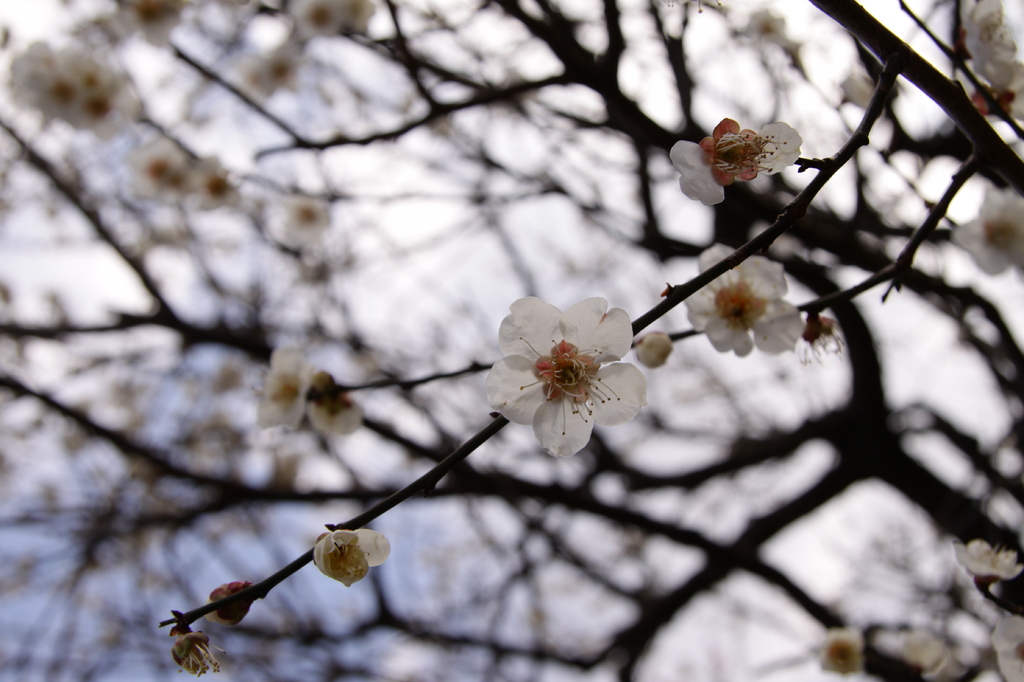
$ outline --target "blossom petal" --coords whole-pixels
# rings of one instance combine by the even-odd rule
[[[562,314],[559,326],[565,340],[578,348],[580,352],[590,354],[594,352],[596,362],[618,360],[629,351],[632,341],[632,327],[628,314],[620,308],[607,310],[607,301],[602,298],[592,298],[573,305]]]
[[[716,243],[701,253],[698,259],[699,268],[700,272],[704,272],[714,265],[731,255],[735,250],[723,244]]]
[[[313,427],[318,431],[324,434],[333,433],[343,435],[347,435],[355,432],[362,426],[364,418],[363,409],[357,404],[353,403],[349,406],[336,411],[332,411],[318,401],[310,401],[307,405],[306,413]]]
[[[801,152],[802,139],[795,129],[783,122],[776,122],[765,125],[758,134],[759,138],[769,141],[769,146],[765,149],[771,153],[762,162],[766,174],[774,174],[795,163]]]
[[[755,346],[747,329],[736,329],[729,325],[727,321],[719,317],[713,317],[708,323],[704,330],[705,334],[717,351],[722,352],[734,351],[736,355],[742,357],[748,355]]]
[[[622,424],[634,418],[642,407],[647,405],[646,388],[646,380],[642,372],[630,363],[617,363],[602,367],[598,374],[598,389],[605,397],[593,394],[593,418],[596,423],[606,426],[614,426]]]
[[[752,329],[754,336],[754,342],[761,351],[771,354],[779,354],[794,349],[804,330],[804,323],[800,313],[796,307],[786,301],[776,300],[770,300],[766,306],[764,316],[752,325]]]
[[[570,402],[562,400],[545,401],[535,413],[533,423],[534,434],[540,445],[552,455],[564,457],[570,456],[580,451],[590,441],[594,422],[586,415],[585,407],[583,413],[573,413]]]
[[[701,331],[705,330],[711,319],[718,317],[717,309],[715,303],[715,295],[716,291],[709,286],[705,287],[686,300],[687,314],[690,323],[696,331]]]
[[[521,355],[510,355],[495,363],[486,378],[485,384],[490,406],[512,422],[523,424],[533,424],[536,411],[545,403],[544,384],[537,379],[535,372],[535,362]]]
[[[550,353],[551,347],[557,343],[559,319],[563,315],[558,308],[535,297],[527,297],[516,301],[510,305],[511,314],[504,318],[499,329],[499,347],[505,356],[520,355],[531,358]]]
[[[716,181],[712,173],[712,168],[710,160],[700,145],[687,141],[680,141],[675,143],[670,151],[670,158],[674,166],[680,173],[680,187],[682,191],[688,198],[701,201],[704,205],[714,205],[724,201],[724,187]]]
[[[380,565],[389,557],[391,549],[390,544],[386,537],[382,534],[370,529],[363,528],[355,531],[359,548],[363,551],[368,564],[371,567]]]
[[[749,283],[752,293],[762,298],[771,299],[781,298],[788,290],[783,265],[760,256],[752,256],[736,268]]]

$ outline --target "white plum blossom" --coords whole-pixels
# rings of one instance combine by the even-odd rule
[[[356,530],[338,530],[320,535],[314,547],[314,563],[322,573],[349,586],[365,577],[369,567],[378,566],[387,559],[390,553],[390,544],[385,536],[375,531],[363,528]]]
[[[782,122],[771,123],[763,127],[760,132],[740,128],[736,121],[725,118],[715,128],[712,136],[704,138],[699,144],[687,141],[678,141],[670,151],[670,160],[680,173],[680,188],[687,197],[711,206],[724,201],[724,187],[737,180],[750,181],[760,173],[773,174],[796,162],[800,155],[801,137],[791,126]]]
[[[361,428],[363,421],[363,412],[361,407],[355,403],[347,392],[339,390],[332,376],[326,372],[321,371],[314,374],[311,384],[310,397],[307,407],[307,414],[313,427],[322,433],[350,434]]]
[[[952,237],[952,241],[969,252],[979,267],[988,274],[1000,274],[1011,266],[1024,267],[1024,199],[1011,188],[999,189],[989,186],[986,191],[978,219],[955,228]]]
[[[746,356],[755,347],[769,354],[778,354],[794,348],[804,331],[804,323],[798,310],[791,304],[780,299],[788,289],[782,265],[759,256],[753,256],[713,281],[686,300],[689,321],[697,331],[703,331],[716,349],[721,352],[733,351],[739,356]],[[703,252],[699,258],[700,272],[704,271],[729,256],[734,251],[725,245],[716,244]]]
[[[829,628],[821,652],[821,663],[823,670],[844,674],[850,674],[864,671],[864,637],[857,628],[845,627],[847,628]]]
[[[257,419],[259,426],[265,428],[277,425],[284,425],[294,428],[299,426],[306,408],[306,399],[313,375],[313,369],[303,358],[301,350],[295,347],[283,347],[274,350],[271,356],[270,371],[266,378],[258,408]]]
[[[293,195],[283,199],[280,205],[280,220],[283,224],[282,231],[288,242],[299,246],[314,247],[319,245],[322,241],[324,234],[330,223],[330,205],[324,200],[304,195]]]
[[[1009,81],[1009,73],[1016,58],[1017,48],[1012,32],[1005,22],[1002,0],[964,0],[961,6],[961,15],[964,34],[964,44],[968,51],[975,71],[997,88]]]
[[[190,185],[199,198],[199,208],[204,209],[212,209],[220,207],[237,205],[240,194],[229,178],[226,171],[216,158],[210,157],[198,161],[191,170],[191,180]]]
[[[178,637],[172,647],[172,658],[183,670],[193,675],[200,676],[209,671],[219,672],[219,664],[212,652],[209,637],[200,631],[193,631],[180,632],[174,627],[170,634]]]
[[[1000,621],[992,633],[992,644],[996,652],[999,669],[1004,678],[1005,682],[1024,682],[1024,618],[1014,615]]]
[[[11,68],[11,80],[15,96],[25,103],[40,110],[45,120],[62,119],[78,129],[91,130],[104,139],[111,137],[138,113],[138,102],[131,90],[125,75],[99,60],[92,53],[71,47],[53,51],[46,43],[36,42],[12,61]]]
[[[638,360],[647,367],[654,368],[664,365],[673,349],[673,343],[669,335],[663,332],[654,332],[644,336],[637,342],[635,349]]]
[[[366,34],[369,20],[375,12],[375,6],[371,0],[294,0],[289,12],[294,17],[298,34],[303,37],[324,36],[334,36],[344,31],[359,34]]]
[[[949,653],[942,640],[930,632],[916,629],[903,632],[902,643],[902,658],[908,664],[921,671],[922,674],[930,674],[938,671],[948,659]]]
[[[954,542],[954,550],[957,561],[975,577],[976,582],[989,583],[1015,578],[1024,570],[1024,566],[1017,562],[1017,552],[1011,549],[994,548],[987,542],[981,539],[974,539],[965,545],[959,542]]]
[[[187,4],[187,0],[124,0],[121,4],[117,18],[120,22],[122,30],[126,35],[137,31],[141,32],[147,41],[156,46],[163,47],[168,45],[171,31],[177,26],[181,19],[181,13]]]
[[[798,55],[800,44],[788,37],[786,30],[786,22],[784,18],[768,9],[759,9],[752,13],[742,34],[749,37],[777,45],[794,58]]]
[[[620,360],[631,348],[632,328],[628,314],[620,308],[609,309],[604,298],[590,298],[574,305],[564,312],[535,297],[519,299],[510,306],[511,314],[502,321],[499,332],[499,345],[505,357],[494,365],[485,381],[490,405],[512,422],[531,425],[539,444],[554,456],[570,456],[582,449],[589,440],[595,423],[607,426],[619,425],[631,420],[647,402],[645,376],[629,363],[604,364]]]
[[[963,44],[975,72],[988,83],[990,94],[1009,114],[1017,118],[1024,117],[1024,87],[1024,65],[1016,59],[1017,47],[1011,29],[1006,25],[1002,0],[964,0],[961,6]],[[971,97],[984,115],[990,113],[988,102],[977,92]]]
[[[189,157],[176,143],[165,137],[159,137],[131,152],[126,157],[133,181],[133,192],[138,198],[166,201],[174,201],[182,199],[194,189],[194,177]]]
[[[262,97],[268,97],[279,89],[296,90],[298,83],[298,71],[302,63],[299,47],[293,42],[289,41],[265,55],[252,58],[241,67],[243,81],[250,90]]]

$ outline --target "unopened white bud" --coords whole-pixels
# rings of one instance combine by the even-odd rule
[[[673,349],[673,343],[669,335],[663,332],[654,332],[641,338],[636,345],[635,349],[639,361],[647,367],[654,368],[664,365]]]

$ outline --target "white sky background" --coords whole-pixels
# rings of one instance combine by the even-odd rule
[[[785,605],[750,608],[751,579],[736,577],[705,598],[735,603],[735,614],[727,617],[720,608],[693,608],[661,635],[667,645],[651,656],[642,680],[708,679],[717,669],[725,680],[743,680],[752,671],[736,668],[735,646],[766,667],[806,654],[806,661],[763,677],[767,681],[813,682],[835,678],[819,671],[812,651],[792,647],[794,641],[815,642],[822,634],[818,625]],[[893,296],[884,307],[877,302],[883,288],[864,294],[861,307],[880,336],[890,400],[900,406],[924,397],[942,406],[946,417],[977,430],[989,446],[1003,433],[1008,419],[1000,407],[983,399],[993,394],[992,386],[978,385],[971,352],[965,349],[949,354],[957,329],[936,323],[909,294]],[[34,238],[31,231],[44,217],[26,213],[1,235],[0,280],[16,287],[21,313],[47,319],[46,293],[54,290],[79,322],[96,322],[111,310],[138,311],[140,299],[133,290],[131,273],[101,248],[86,252],[72,239],[62,251]],[[766,554],[822,602],[838,601],[861,576],[853,574],[850,562],[875,541],[879,529],[903,527],[916,534],[927,524],[880,486],[861,485],[768,544]],[[370,267],[352,279],[362,292],[378,291],[386,281],[394,287],[353,312],[367,329],[378,329],[381,336],[414,338],[424,318],[448,321],[458,300],[486,311],[486,318],[466,321],[467,330],[488,327],[494,330],[517,293],[514,286],[469,286],[463,277],[439,277],[487,244],[455,241],[417,257],[401,277]],[[829,357],[823,365],[802,366],[793,357],[736,359],[717,355],[699,337],[677,348],[675,365],[711,366],[724,383],[736,382],[749,392],[742,399],[770,425],[800,418],[806,405],[767,409],[777,375],[788,376],[794,386],[810,375],[808,401],[840,402],[848,382],[840,360]],[[636,293],[664,284],[662,270],[644,275],[645,262],[616,263],[616,242],[597,240],[586,251],[581,266],[604,260],[622,271],[606,280],[607,291],[592,291],[585,276],[563,287],[554,274],[537,282],[543,292],[559,292],[552,302],[563,307],[585,296],[603,295],[635,316],[657,299]],[[813,6],[789,0],[772,3],[726,0],[726,8],[739,14],[758,6],[785,6],[790,37],[807,45],[803,58],[809,64],[822,64],[820,92],[805,95],[817,103],[838,97],[837,84],[842,77],[835,56],[851,57],[850,46],[837,45]],[[439,202],[425,201],[387,216],[387,241],[363,232],[356,238],[364,253],[418,245],[451,229],[459,216]],[[966,255],[946,247],[941,261],[952,283],[970,283],[999,302],[1019,336],[1024,330],[1023,289],[1016,273],[990,279],[982,277]],[[0,23],[9,25],[19,45],[62,34],[74,21],[56,0],[19,3],[0,1]],[[714,536],[740,528],[750,510],[719,509],[696,495],[682,511],[652,498],[649,506]],[[541,249],[549,223],[563,218],[558,205],[541,205],[506,219],[523,237],[524,250]],[[805,136],[805,155],[830,155],[842,140],[816,135],[813,114],[804,114],[799,100],[780,104],[781,119],[792,122]],[[368,149],[331,154],[331,167],[344,185],[359,188],[359,173],[344,170],[391,162]],[[792,485],[828,464],[828,449],[810,446],[778,482]],[[864,0],[865,7],[901,35],[915,35],[895,0]],[[430,532],[411,509],[394,510],[380,522],[382,530],[412,524],[408,545],[425,544]],[[703,207],[689,205],[667,222],[680,238],[693,239],[702,229]],[[964,464],[933,443],[921,449],[930,466],[957,481]],[[396,314],[392,297],[425,287],[442,290],[444,302],[432,307],[417,298]],[[957,199],[950,214],[957,220],[969,220],[980,202],[981,186],[974,182]],[[708,96],[697,101],[697,115],[708,128],[723,116],[720,100]],[[712,55],[723,32],[694,32],[690,51]],[[398,547],[390,571],[414,576],[418,554]],[[651,395],[675,399],[690,389],[660,382],[657,373],[649,373]],[[698,567],[689,557],[664,554],[651,559],[678,566],[681,575]],[[429,170],[394,168],[394,185],[417,182]],[[923,187],[939,195],[952,169],[943,167]],[[695,263],[666,267],[676,283],[696,274]],[[204,305],[186,280],[172,299]],[[498,466],[511,448],[481,450],[479,458]],[[671,106],[653,96],[645,105],[671,119]],[[931,251],[921,251],[918,264],[930,269],[939,267]],[[432,585],[412,583],[410,597],[427,598]],[[670,316],[672,330],[687,328],[684,310]],[[496,344],[465,359],[495,360]],[[529,434],[507,436],[521,451],[529,448]],[[387,397],[368,398],[367,409],[387,409]],[[625,426],[621,432],[606,432],[610,440],[638,435]],[[665,212],[683,202],[664,192]],[[303,583],[328,592],[335,585],[322,585],[306,576]],[[249,162],[248,149],[232,157],[239,166]],[[310,539],[303,537],[287,542],[289,553]],[[714,11],[707,9],[707,24],[722,27]],[[924,547],[945,539],[915,536]],[[796,290],[789,299],[801,303],[809,294]],[[359,220],[338,206],[336,218]],[[728,75],[730,63],[708,64]],[[921,103],[923,127],[933,120]],[[681,651],[675,641],[701,642]],[[864,273],[843,273],[849,285]],[[917,37],[913,45],[927,54],[926,42]],[[941,575],[952,566],[922,569]],[[680,417],[698,424],[706,414]],[[287,520],[281,526],[292,529],[304,521]],[[749,102],[751,112],[759,113],[759,103]],[[312,525],[324,522],[317,510]],[[376,463],[384,477],[387,465]],[[793,635],[779,638],[776,629]]]

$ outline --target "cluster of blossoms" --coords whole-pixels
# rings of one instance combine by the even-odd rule
[[[197,160],[193,160],[173,141],[165,137],[159,137],[129,153],[126,158],[133,180],[133,192],[139,198],[170,202],[180,201],[190,196],[197,197],[199,208],[208,209],[237,204],[239,193],[218,160],[211,157]]]
[[[60,118],[78,129],[93,131],[103,139],[111,137],[126,121],[134,119],[140,107],[128,83],[126,76],[85,50],[69,47],[54,52],[47,44],[37,42],[12,61],[11,78],[14,94],[24,103],[39,110],[47,121]]]
[[[958,227],[953,233],[952,240],[970,253],[979,267],[988,274],[1000,274],[1012,265],[1020,269],[1024,268],[1024,199],[1011,188],[999,189],[990,186],[986,190],[981,210],[977,219]]]
[[[788,291],[783,266],[760,256],[753,256],[713,281],[685,301],[688,311],[688,317],[695,330],[704,332],[717,351],[724,352],[733,351],[739,356],[747,356],[755,346],[768,354],[778,354],[793,349],[806,330],[798,308],[780,298]],[[699,266],[701,273],[731,255],[733,250],[724,245],[715,244],[700,255]]]
[[[1016,578],[1024,569],[1024,565],[1018,563],[1018,556],[1015,550],[995,548],[982,539],[975,539],[965,544],[954,542],[954,548],[956,559],[974,578],[975,585],[986,594],[995,582]],[[1024,618],[1014,615],[1004,619],[998,623],[992,634],[992,643],[996,653],[999,668],[1006,682],[1024,682]]]
[[[628,314],[620,308],[609,309],[605,298],[590,298],[574,305],[564,312],[540,299],[531,297],[518,300],[510,306],[511,314],[502,321],[499,331],[499,346],[505,357],[494,365],[485,382],[490,405],[512,422],[532,425],[539,444],[554,456],[570,456],[581,450],[589,440],[595,423],[607,426],[622,424],[634,418],[646,403],[646,381],[642,373],[631,364],[617,362],[629,351],[632,340],[632,328]]]
[[[680,187],[687,197],[711,206],[724,201],[724,188],[736,180],[750,181],[760,173],[773,174],[796,162],[800,155],[801,137],[790,125],[780,122],[770,123],[757,132],[746,129],[742,130],[736,121],[726,118],[716,126],[711,137],[704,138],[699,144],[687,141],[678,141],[669,152],[671,161],[680,174]]]
[[[279,425],[297,428],[306,414],[314,428],[323,433],[351,434],[362,425],[363,411],[351,398],[348,393],[341,390],[328,372],[317,371],[304,360],[300,349],[292,347],[282,347],[272,353],[270,371],[266,379],[258,409],[257,422],[263,428]]]
[[[1024,89],[1024,65],[1016,59],[1017,46],[1011,31],[1005,22],[1002,0],[964,0],[961,4],[963,38],[962,49],[971,60],[974,71],[990,85],[990,93],[1010,115],[1016,118],[1024,118],[1024,98],[1017,97]],[[985,100],[976,94],[974,100],[983,113],[988,113]]]
[[[318,36],[329,37],[344,33],[365,34],[368,28],[368,23],[376,9],[372,0],[293,0],[288,9],[294,23],[294,34],[286,41],[268,53],[252,58],[241,66],[241,74],[244,87],[249,91],[261,97],[268,97],[277,91],[283,89],[295,91],[298,86],[298,74],[302,64],[303,43],[307,40]]]
[[[349,586],[365,577],[368,572],[368,568],[382,564],[390,554],[390,543],[384,535],[369,529],[364,528],[356,530],[337,530],[322,534],[318,537],[314,549],[314,563],[322,573]]]

